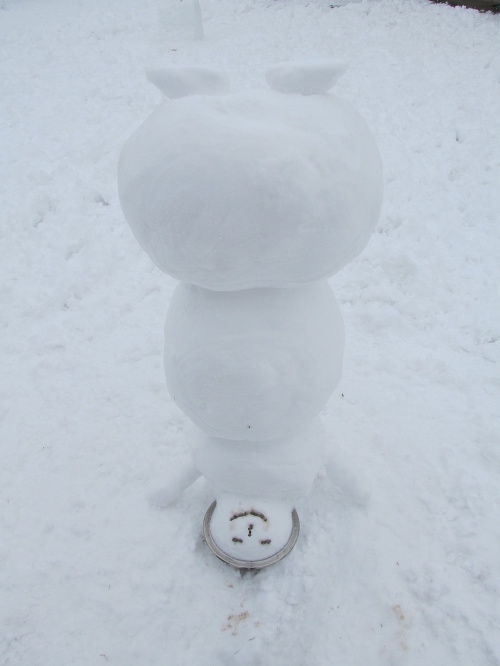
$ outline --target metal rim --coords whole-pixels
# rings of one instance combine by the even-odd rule
[[[205,540],[209,548],[219,559],[232,566],[239,569],[261,569],[276,563],[288,555],[295,545],[299,535],[300,529],[300,523],[298,515],[295,509],[292,510],[292,530],[288,540],[281,550],[269,557],[259,560],[253,561],[241,560],[233,557],[221,550],[214,540],[211,534],[210,527],[211,519],[216,506],[215,500],[208,509],[205,515],[203,523],[203,532]]]

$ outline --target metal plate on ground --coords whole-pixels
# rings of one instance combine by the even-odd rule
[[[292,530],[289,538],[286,544],[276,553],[266,558],[252,561],[237,559],[221,550],[214,540],[211,534],[210,527],[211,519],[216,506],[216,500],[210,506],[205,515],[203,523],[203,532],[205,540],[212,553],[227,564],[239,569],[261,569],[276,563],[288,555],[295,545],[299,535],[300,529],[300,523],[298,515],[295,509],[292,510]]]

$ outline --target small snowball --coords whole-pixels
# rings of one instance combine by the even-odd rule
[[[288,437],[259,442],[251,441],[237,441],[210,437],[194,426],[190,433],[190,442],[194,463],[199,471],[209,480],[217,494],[224,492],[262,497],[287,499],[291,501],[299,499],[308,494],[323,460],[325,441],[325,432],[320,416],[306,422],[299,430]]]
[[[171,99],[175,99],[190,95],[213,95],[222,94],[228,92],[230,88],[229,80],[225,72],[210,68],[200,67],[179,67],[160,70],[151,70],[147,72],[147,78],[152,83],[165,95]]]
[[[304,422],[320,412],[340,379],[342,366],[344,331],[341,314],[331,289],[325,280],[301,288],[249,290],[238,292],[216,292],[181,283],[175,290],[165,324],[165,347],[164,362],[168,389],[174,400],[193,422],[211,436],[237,440],[259,441],[291,435],[304,427]]]
[[[167,485],[163,488],[151,494],[149,497],[151,504],[161,507],[166,507],[178,500],[182,493],[199,478],[200,472],[190,459],[189,461],[177,466],[175,470],[171,471]]]
[[[318,59],[316,60],[280,63],[268,68],[266,72],[266,81],[271,89],[284,93],[298,93],[304,95],[320,94],[328,92],[347,69],[347,63],[340,60]]]

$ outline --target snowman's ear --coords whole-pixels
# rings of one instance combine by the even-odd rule
[[[199,94],[202,95],[213,95],[222,94],[228,92],[230,85],[229,80],[225,72],[211,68],[199,67],[173,67],[168,69],[158,70],[151,70],[146,73],[148,80],[152,83],[164,94],[170,99],[174,99],[186,96]]]
[[[268,68],[265,74],[267,83],[271,89],[285,93],[296,93],[304,95],[319,94],[328,92],[345,72],[348,66],[345,61],[329,59],[316,59],[303,61],[279,63]]]

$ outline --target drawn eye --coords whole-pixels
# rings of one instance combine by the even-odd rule
[[[265,522],[267,522],[267,518],[263,513],[256,511],[252,509],[251,511],[244,511],[240,513],[233,514],[230,519],[230,521],[236,520],[237,519],[241,517],[245,517],[251,515],[255,517],[257,517],[261,519]]]
[[[260,540],[260,544],[265,545],[267,545],[271,543],[271,539],[266,539],[264,540]]]
[[[243,540],[239,538],[235,537],[233,537],[232,540],[234,543],[243,543]]]

